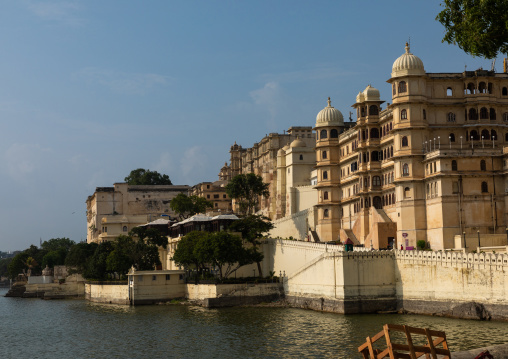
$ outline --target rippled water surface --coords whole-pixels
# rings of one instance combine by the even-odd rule
[[[356,348],[363,343],[367,335],[373,335],[382,329],[383,324],[390,323],[432,328],[445,331],[452,351],[508,342],[508,323],[470,321],[411,315],[343,315],[284,308],[229,308],[213,310],[179,305],[169,305],[130,307],[94,304],[81,300],[68,300],[48,301],[37,299],[4,298],[5,290],[0,288],[0,358],[237,358],[360,358]]]

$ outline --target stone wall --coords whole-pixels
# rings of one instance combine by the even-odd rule
[[[187,284],[187,297],[188,299],[199,303],[206,307],[220,307],[240,305],[253,304],[277,300],[284,296],[281,283],[251,283],[247,284],[201,284],[199,285]]]
[[[92,302],[112,304],[130,305],[129,296],[129,288],[126,282],[118,282],[117,284],[109,283],[102,283],[99,282],[95,283],[85,283],[85,299],[86,299]]]
[[[315,228],[314,221],[314,207],[312,207],[282,218],[277,220],[271,221],[275,228],[270,231],[269,236],[274,238],[278,237],[287,238],[292,237],[298,240],[303,241],[308,239],[309,232],[309,228]]]

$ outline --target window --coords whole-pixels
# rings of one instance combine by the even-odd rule
[[[156,275],[152,275],[152,279],[154,282],[157,278]]]
[[[452,160],[451,167],[452,167],[452,171],[456,171],[458,170],[457,167],[457,162],[456,160]]]
[[[503,121],[508,122],[508,112],[505,112],[503,115]]]
[[[399,81],[398,87],[398,91],[399,93],[403,93],[407,91],[407,86],[405,81],[401,81],[400,83]]]
[[[380,186],[381,184],[381,180],[379,176],[373,176],[372,181],[372,185],[375,186]]]
[[[223,194],[223,198],[226,199],[227,198],[226,194]]]
[[[213,195],[214,199],[218,199],[219,198],[219,194],[215,194]]]
[[[321,130],[320,133],[320,138],[322,139],[326,139],[327,137],[327,131],[325,130]]]
[[[426,111],[427,110],[423,109],[423,119],[426,120]]]
[[[325,180],[329,178],[328,177],[327,171],[323,171],[322,177],[324,181]]]
[[[402,147],[407,147],[408,145],[408,140],[407,136],[403,136],[402,139]]]
[[[326,200],[328,200],[328,193],[326,190],[323,195],[323,199]]]
[[[338,138],[338,133],[337,129],[332,129],[330,133],[330,137],[333,138]]]
[[[210,195],[208,193],[207,198],[208,199],[210,199]]]
[[[456,121],[456,117],[454,113],[450,112],[447,115],[447,122],[454,122]]]
[[[392,85],[392,94],[395,95],[396,95],[396,86],[394,82]]]
[[[484,129],[483,131],[482,129],[481,135],[482,139],[489,140],[490,138],[490,134],[489,130]]]
[[[480,167],[481,167],[481,171],[486,171],[486,164],[485,160],[481,160]]]
[[[207,185],[207,189],[211,188],[210,187],[210,185]]]
[[[170,280],[170,274],[166,274],[165,278],[167,279],[165,280]]]
[[[487,182],[482,182],[481,187],[482,194],[483,193],[488,193],[488,186]]]
[[[488,119],[488,112],[487,108],[483,107],[480,110],[480,119]]]
[[[214,203],[214,207],[218,207],[218,203]]]
[[[451,87],[448,87],[447,90],[447,96],[453,96],[453,91]]]
[[[409,176],[409,165],[406,163],[404,163],[402,168],[403,176]]]
[[[369,108],[369,115],[378,115],[379,113],[378,106],[376,105],[371,105]]]
[[[495,130],[491,130],[491,136],[492,140],[498,139],[497,138],[497,132]]]
[[[507,87],[503,87],[502,90],[502,96],[508,96],[508,89]]]
[[[123,226],[122,230],[123,232],[127,232],[128,231],[128,227],[127,226]]]
[[[323,213],[323,217],[326,218],[330,217],[329,216],[329,211],[328,209],[324,209]]]
[[[410,188],[409,187],[405,187],[404,190],[404,198],[411,198]]]
[[[408,110],[405,109],[401,110],[400,116],[401,120],[403,120],[407,119],[407,111]]]
[[[474,94],[475,92],[475,85],[473,83],[469,83],[467,86],[466,94]]]
[[[496,112],[494,108],[490,108],[490,120],[496,120]]]
[[[299,158],[301,160],[303,160],[303,155],[300,155]]]
[[[327,151],[322,151],[322,159],[327,159]]]
[[[372,128],[370,132],[370,135],[371,139],[374,138],[379,138],[379,132],[378,128]]]
[[[479,140],[480,138],[480,137],[477,131],[476,130],[472,130],[470,133],[470,138],[473,140]]]
[[[457,193],[459,192],[459,188],[458,183],[459,182],[456,181],[452,182],[452,193]]]
[[[450,143],[451,141],[452,143],[455,142],[455,137],[454,133],[450,133],[449,136]]]
[[[472,108],[469,111],[469,117],[468,115],[469,120],[478,120],[478,115],[476,109]]]

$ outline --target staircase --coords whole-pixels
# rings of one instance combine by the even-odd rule
[[[316,231],[312,230],[311,229],[312,241],[315,242],[320,242],[319,236],[318,235]]]
[[[354,245],[360,245],[360,243],[356,237],[351,229],[341,229],[341,233],[343,230],[343,234],[344,232],[346,238],[350,238],[353,242]],[[342,238],[344,236],[341,236],[341,240]]]

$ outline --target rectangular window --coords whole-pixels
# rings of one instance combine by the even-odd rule
[[[179,274],[179,280],[183,280],[184,279],[183,274]]]
[[[143,276],[138,276],[138,282],[142,282],[143,280]]]
[[[459,189],[458,182],[453,182],[452,185],[452,192],[454,193],[458,193],[459,191]]]
[[[219,198],[219,194],[214,194],[214,199],[218,199]]]
[[[156,275],[152,275],[152,280],[155,281],[156,279]]]
[[[166,280],[170,280],[170,275],[168,274],[166,274]]]
[[[223,194],[223,198],[226,199],[227,195],[226,197],[226,194]]]

